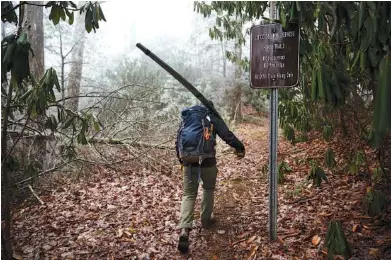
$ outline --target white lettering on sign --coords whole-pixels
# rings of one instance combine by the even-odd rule
[[[283,68],[285,67],[285,63],[282,61],[284,61],[286,57],[285,55],[281,55],[279,56],[262,56],[262,61],[264,62],[263,64],[263,68]]]
[[[271,62],[267,63],[263,63],[263,67],[266,68],[284,68],[285,66],[285,64],[281,62]]]
[[[285,60],[285,55],[280,55],[282,56],[264,56],[262,57],[262,61],[280,61]]]
[[[283,43],[277,43],[273,44],[268,44],[264,46],[264,48],[266,51],[276,49],[283,49],[285,48],[285,44]]]
[[[259,25],[255,25],[251,28],[250,35],[250,78],[252,88],[268,88],[291,87],[298,84],[299,74],[299,58],[300,26],[294,23],[290,23],[285,26],[276,22],[275,24]]]
[[[289,31],[289,32],[271,33],[266,33],[254,35],[256,41],[257,40],[276,39],[281,38],[285,38],[294,37],[295,35],[295,31]]]
[[[263,74],[252,74],[254,75],[254,79],[260,80],[267,79],[282,79],[284,80],[288,78],[292,78],[293,77],[293,73],[292,72],[288,72],[286,73],[277,73],[269,74],[271,73]]]

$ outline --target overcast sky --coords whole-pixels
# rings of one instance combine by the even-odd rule
[[[170,39],[179,43],[187,40],[190,36],[190,31],[193,18],[197,15],[193,10],[193,1],[181,0],[155,1],[157,0],[143,1],[134,1],[110,0],[102,4],[102,9],[105,15],[107,22],[103,22],[96,34],[104,43],[105,52],[110,56],[116,56],[129,51],[131,46],[138,42],[148,47],[161,40]]]

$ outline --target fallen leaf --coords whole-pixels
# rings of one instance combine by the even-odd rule
[[[120,188],[122,189],[120,190],[124,191],[128,190],[129,186],[124,186]]]
[[[107,209],[111,210],[109,209],[115,209],[116,207],[116,206],[109,204],[108,206],[107,204]]]
[[[125,237],[121,238],[121,241],[125,242],[129,242],[132,243],[137,242],[133,239],[127,238],[128,237]]]
[[[357,232],[359,228],[359,224],[354,224],[356,225],[353,225],[352,231],[355,232]]]
[[[311,241],[314,246],[320,245],[319,244],[321,240],[321,239],[318,235],[314,235],[316,236],[313,236]]]
[[[367,216],[356,215],[351,218],[362,219],[371,219],[371,217]]]
[[[242,239],[246,237],[246,236],[250,233],[246,232],[244,233],[243,233],[236,237],[239,239]]]
[[[257,250],[259,246],[255,246],[255,248],[254,246],[251,252],[247,258],[248,260],[253,258],[256,253]]]
[[[53,247],[47,244],[43,245],[42,248],[46,251],[48,251]]]
[[[231,246],[233,246],[242,242],[246,240],[244,237],[243,239],[241,239],[232,243]]]
[[[220,234],[225,234],[226,231],[224,230],[218,230],[217,233]]]
[[[380,257],[380,252],[378,248],[369,248],[369,255],[375,256],[376,257]]]
[[[24,258],[22,256],[16,253],[15,254],[14,252],[12,257],[17,260],[21,260]]]
[[[153,247],[150,247],[148,250],[149,252],[158,253],[159,251]]]
[[[248,244],[253,242],[257,237],[258,236],[253,235],[255,236],[253,236],[247,240],[247,242]]]
[[[332,213],[329,213],[323,212],[319,214],[320,216],[327,217],[332,215]]]
[[[122,228],[118,229],[118,231],[117,238],[121,238],[123,234],[123,229]]]
[[[128,236],[131,237],[133,235],[131,233],[125,230],[122,232],[124,233]]]
[[[131,227],[129,227],[128,230],[130,233],[137,233],[136,229],[135,229]]]
[[[61,258],[64,258],[62,259],[67,258],[73,258],[74,254],[73,252],[66,252],[61,254]]]
[[[34,250],[35,249],[31,246],[27,246],[23,248],[23,252],[26,253],[32,253]]]

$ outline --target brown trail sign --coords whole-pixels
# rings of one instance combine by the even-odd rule
[[[270,88],[270,122],[269,127],[270,131],[269,146],[269,236],[272,241],[277,239],[277,209],[278,205],[277,174],[277,164],[278,110],[278,88],[283,87],[292,87],[298,84],[299,74],[299,28],[298,24],[290,23],[284,28],[279,24],[269,24],[253,26],[250,32],[250,82],[252,88]],[[276,7],[276,2],[272,1],[270,4],[270,14],[272,19],[278,19],[278,11]]]
[[[269,24],[253,26],[251,29],[250,54],[251,59],[250,64],[251,88],[267,88],[292,87],[298,84],[299,74],[299,26],[294,23],[289,23],[284,29],[281,24]]]

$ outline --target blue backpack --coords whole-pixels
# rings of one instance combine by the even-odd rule
[[[182,110],[181,114],[182,120],[181,125],[178,131],[177,140],[179,158],[183,163],[193,164],[197,163],[200,165],[204,159],[215,157],[216,136],[214,132],[213,125],[210,120],[208,109],[202,106],[196,105]]]

